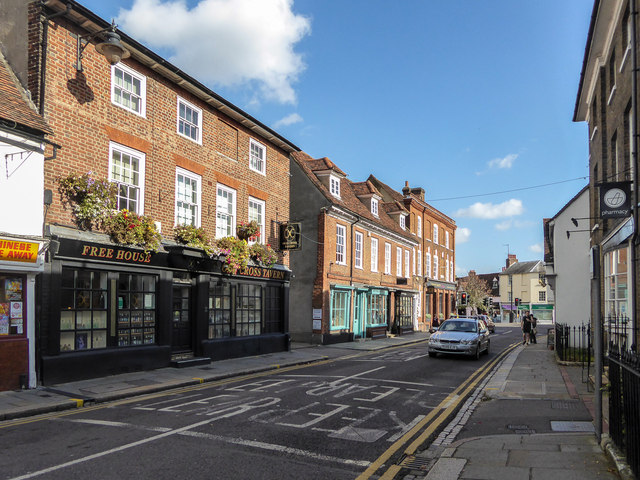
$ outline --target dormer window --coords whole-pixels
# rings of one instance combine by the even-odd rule
[[[379,204],[377,199],[373,198],[371,200],[371,213],[377,217],[378,215],[378,208]]]
[[[400,215],[399,220],[400,227],[404,230],[406,227],[406,219],[404,215]]]
[[[340,180],[339,178],[334,176],[330,176],[330,193],[336,197],[340,198]]]

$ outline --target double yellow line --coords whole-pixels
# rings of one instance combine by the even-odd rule
[[[394,443],[355,480],[367,480],[379,470],[394,455],[408,443],[403,453],[407,455],[413,455],[420,446],[424,444],[457,409],[462,402],[471,394],[476,387],[497,364],[520,344],[515,342],[494,359],[480,367],[473,373],[424,418],[409,431]],[[392,480],[402,468],[400,465],[390,465],[383,475],[377,478],[381,480]]]

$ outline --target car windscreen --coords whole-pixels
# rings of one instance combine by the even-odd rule
[[[446,331],[469,332],[476,332],[477,330],[476,322],[470,321],[449,320],[443,323],[439,330]]]

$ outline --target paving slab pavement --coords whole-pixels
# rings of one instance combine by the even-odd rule
[[[613,462],[600,446],[595,435],[592,412],[583,400],[593,396],[580,366],[562,366],[557,363],[554,352],[546,347],[546,336],[538,335],[538,344],[518,346],[494,371],[493,375],[475,391],[475,401],[465,404],[467,411],[460,411],[440,436],[424,451],[417,455],[431,460],[429,472],[411,471],[402,476],[403,480],[445,480],[454,479],[495,480],[572,480],[619,479],[624,466]]]

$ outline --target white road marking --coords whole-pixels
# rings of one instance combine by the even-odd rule
[[[177,432],[178,435],[199,438],[203,438],[231,444],[250,447],[304,457],[313,458],[313,459],[367,468],[371,463],[363,460],[357,460],[345,459],[326,455],[322,455],[317,453],[281,445],[242,439],[240,438],[232,438],[209,434],[199,432],[185,431]],[[87,419],[64,419],[62,418],[57,420],[76,422],[79,423],[102,424],[106,426],[134,428],[141,428],[136,425],[119,422],[115,422],[99,421]],[[17,480],[20,478],[31,478],[30,477],[18,477],[11,480]],[[161,428],[163,427],[152,427],[148,429]]]
[[[384,383],[404,384],[409,385],[425,387],[436,387],[444,389],[454,390],[457,387],[444,386],[428,383],[411,382],[385,379],[373,378],[358,377],[358,380],[373,381]],[[306,378],[335,378],[335,376],[317,375],[284,375],[289,377]],[[341,377],[344,378],[352,378],[350,377]],[[333,381],[335,382],[330,383],[337,383],[337,381]],[[311,385],[317,385],[316,383]],[[303,384],[304,387],[306,384]]]
[[[58,470],[89,461],[145,444],[171,436],[180,434],[188,431],[211,423],[217,420],[232,417],[239,414],[244,413],[248,410],[254,408],[250,403],[239,406],[232,411],[222,415],[204,420],[187,426],[161,433],[157,435],[107,450],[90,455],[34,472],[6,480],[25,480],[50,473]],[[259,406],[269,406],[269,403]],[[277,401],[281,399],[270,399]]]

